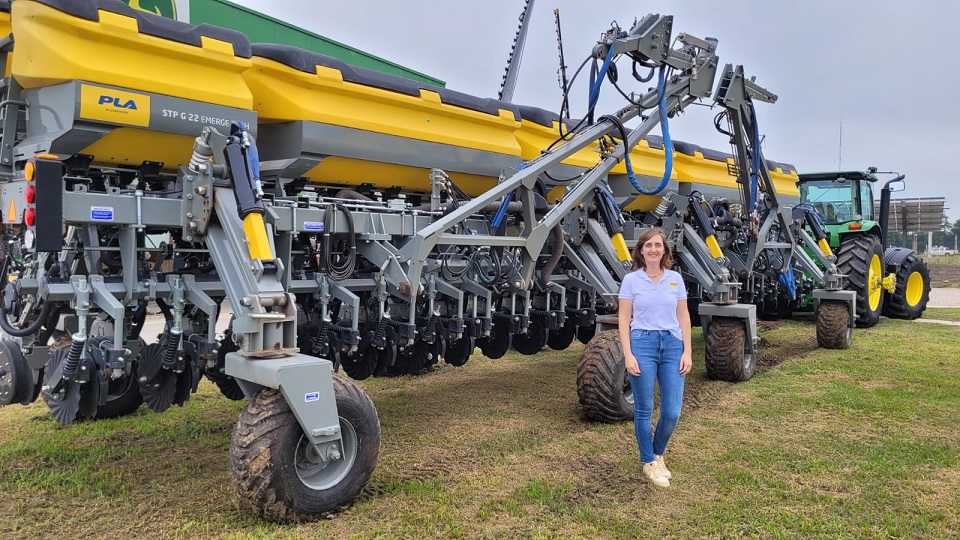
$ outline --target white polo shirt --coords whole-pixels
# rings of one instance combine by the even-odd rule
[[[644,330],[666,330],[682,341],[682,336],[677,315],[677,303],[687,299],[687,292],[681,275],[676,271],[665,269],[656,286],[643,269],[639,269],[626,275],[622,282],[619,294],[619,299],[628,299],[632,301],[633,311],[630,328]]]

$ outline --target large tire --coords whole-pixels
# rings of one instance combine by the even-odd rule
[[[624,363],[624,356],[617,330],[609,330],[601,333],[593,338],[588,344],[581,356],[577,372],[577,390],[580,404],[586,417],[591,420],[607,423],[616,423],[633,419],[634,415],[634,406],[633,397]]]
[[[721,317],[714,317],[707,330],[705,341],[705,364],[707,376],[712,379],[733,382],[742,382],[751,379],[755,373],[756,363],[752,355],[745,352],[747,333],[744,319]]]
[[[839,251],[837,264],[840,271],[848,276],[849,282],[847,289],[857,293],[856,308],[856,326],[861,327],[871,327],[877,324],[882,311],[884,292],[882,285],[884,267],[883,262],[883,252],[878,238],[871,235],[859,235],[843,240]]]
[[[292,522],[313,520],[349,507],[361,494],[371,477],[379,455],[381,431],[376,409],[368,396],[353,382],[334,374],[333,381],[342,435],[342,459],[317,466],[304,458],[306,438],[289,405],[278,390],[265,389],[256,394],[242,411],[233,433],[230,449],[231,472],[242,500],[265,518],[281,522]]]
[[[911,320],[920,317],[926,308],[928,303],[931,286],[929,270],[925,262],[911,252],[901,263],[896,274],[896,287],[894,292],[890,297],[884,312],[888,317]]]
[[[819,305],[816,316],[816,332],[817,342],[820,347],[830,349],[847,349],[851,345],[852,337],[852,329],[849,325],[849,312],[846,303],[838,301],[822,301]]]

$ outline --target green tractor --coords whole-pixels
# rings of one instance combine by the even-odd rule
[[[856,309],[856,323],[858,327],[870,327],[878,323],[881,314],[892,318],[913,319],[920,317],[927,305],[930,289],[929,269],[924,261],[911,249],[898,247],[887,247],[888,221],[891,193],[903,189],[903,174],[887,181],[881,191],[879,216],[875,216],[874,203],[874,185],[878,180],[876,168],[872,167],[865,171],[854,171],[801,174],[798,183],[802,204],[812,207],[822,219],[828,233],[830,247],[836,252],[838,268],[849,277],[849,289],[857,292]]]

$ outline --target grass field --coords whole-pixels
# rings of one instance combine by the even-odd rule
[[[923,258],[929,264],[959,265],[960,265],[960,255],[945,255],[941,256],[929,256]]]
[[[604,425],[583,421],[576,398],[575,371],[582,346],[525,357],[512,354],[498,361],[475,357],[463,368],[444,367],[425,377],[362,381],[378,409],[384,435],[380,461],[369,489],[351,509],[326,521],[277,526],[239,509],[228,468],[227,452],[232,426],[242,405],[222,399],[208,382],[186,406],[157,415],[144,408],[130,417],[59,427],[41,403],[0,409],[0,538],[97,537],[202,538],[636,538],[654,536],[676,538],[943,538],[960,536],[960,333],[958,327],[893,320],[855,334],[852,348],[841,351],[817,350],[812,320],[801,320],[764,324],[761,364],[765,369],[748,383],[731,384],[705,380],[701,336],[695,333],[694,371],[688,378],[684,415],[666,456],[675,479],[670,489],[653,488],[642,479],[632,424]],[[960,310],[940,310],[936,317],[960,320]]]

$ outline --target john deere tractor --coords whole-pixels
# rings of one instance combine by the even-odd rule
[[[880,215],[875,217],[874,202],[874,185],[878,180],[876,168],[872,167],[865,171],[853,171],[801,174],[798,182],[802,204],[812,206],[821,217],[828,233],[830,246],[837,254],[839,269],[849,276],[848,288],[857,292],[856,323],[858,327],[871,327],[877,323],[881,314],[894,318],[913,319],[920,317],[927,305],[930,288],[929,270],[925,262],[910,248],[887,247],[888,219],[891,193],[903,189],[903,175],[899,175],[885,183],[881,190]]]

